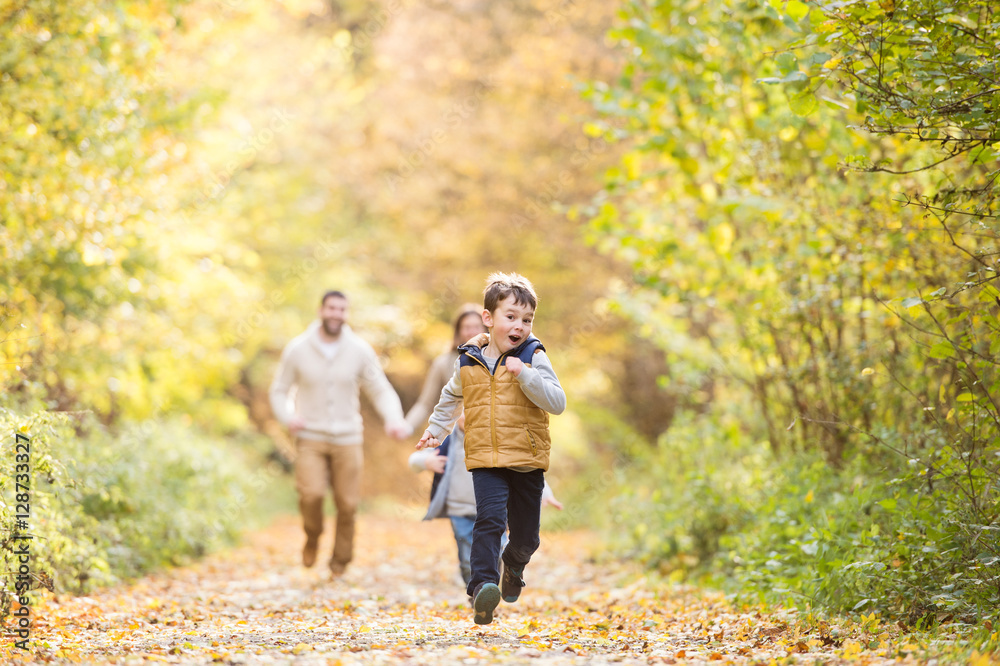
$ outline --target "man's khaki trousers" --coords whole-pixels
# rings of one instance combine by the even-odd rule
[[[298,438],[297,443],[297,455],[295,463],[296,488],[298,492],[300,510],[307,539],[314,542],[318,540],[324,526],[323,505],[328,487],[332,485],[336,517],[335,541],[330,563],[331,571],[340,574],[352,559],[356,512],[360,500],[363,463],[362,445],[337,445],[325,442]]]

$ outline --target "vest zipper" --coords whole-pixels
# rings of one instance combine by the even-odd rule
[[[509,352],[505,352],[500,355],[492,371],[484,361],[471,354],[466,354],[471,358],[484,367],[490,374],[490,399],[491,403],[490,416],[491,437],[493,452],[493,467],[499,467],[499,450],[496,429],[496,372]],[[532,446],[533,452],[535,447],[534,441],[532,438]]]
[[[491,421],[491,433],[493,453],[493,467],[499,467],[499,454],[496,427],[496,415],[495,411],[496,405],[496,396],[495,375],[491,374],[490,379],[491,414],[490,423]]]
[[[497,417],[496,412],[496,372],[500,367],[509,352],[504,352],[499,356],[493,369],[490,375],[491,418],[491,433],[493,448],[493,467],[499,467],[499,448],[497,439],[496,426]]]
[[[528,436],[532,451],[532,455],[537,455],[537,448],[535,439],[529,427],[525,425],[525,429]]]

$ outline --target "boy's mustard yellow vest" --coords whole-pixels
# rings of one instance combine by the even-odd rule
[[[505,359],[511,356],[519,357],[528,367],[535,351],[545,349],[537,338],[530,337],[515,348],[501,355],[492,374],[482,356],[482,349],[489,336],[482,334],[460,347],[460,369],[465,415],[465,452],[467,469],[486,468],[537,468],[547,471],[549,466],[550,439],[548,413],[534,404],[522,391],[516,377],[506,368]]]

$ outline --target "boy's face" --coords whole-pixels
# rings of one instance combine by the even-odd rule
[[[531,332],[534,311],[529,305],[516,303],[512,295],[501,301],[493,312],[484,309],[483,321],[490,330],[492,340],[502,354],[514,348],[526,339]]]

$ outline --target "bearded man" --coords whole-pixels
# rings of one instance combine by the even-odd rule
[[[413,429],[405,421],[399,397],[386,377],[375,351],[347,326],[348,299],[341,291],[328,291],[322,296],[317,320],[287,345],[282,354],[278,370],[270,388],[270,401],[277,419],[288,427],[295,440],[296,452],[295,468],[296,486],[306,539],[302,554],[303,565],[310,568],[315,562],[324,522],[323,505],[328,488],[332,486],[336,515],[335,544],[328,564],[333,577],[343,574],[353,555],[356,514],[359,502],[363,464],[363,430],[359,393],[363,389],[383,420],[387,434],[399,439],[409,436]]]

